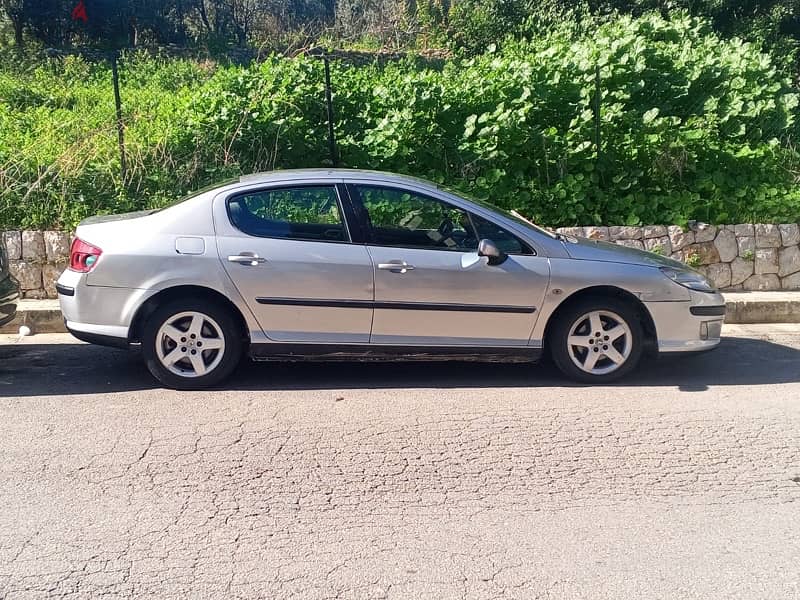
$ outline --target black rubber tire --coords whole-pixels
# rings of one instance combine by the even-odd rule
[[[241,359],[245,346],[245,338],[239,324],[229,309],[212,300],[200,299],[178,299],[166,303],[158,307],[149,317],[144,325],[142,339],[142,354],[146,365],[151,374],[166,387],[181,390],[196,390],[211,387],[223,381],[235,370]],[[204,314],[213,319],[220,326],[225,342],[222,361],[212,371],[199,377],[182,377],[166,369],[158,359],[156,351],[156,336],[160,327],[174,315],[186,311],[196,311]]]
[[[547,343],[550,355],[560,371],[569,378],[582,383],[599,384],[607,383],[620,379],[635,369],[641,359],[644,346],[644,332],[638,311],[629,303],[615,297],[588,297],[568,304],[558,313],[551,329],[548,334]],[[630,356],[621,367],[607,374],[598,375],[585,372],[574,364],[569,354],[568,339],[570,329],[576,320],[585,314],[597,310],[603,310],[615,313],[625,321],[631,331],[632,345]]]

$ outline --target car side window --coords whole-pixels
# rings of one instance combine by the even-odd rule
[[[374,245],[458,251],[469,251],[477,248],[477,239],[469,215],[466,211],[434,198],[397,188],[363,185],[354,185],[355,195],[354,201],[357,205],[357,210],[366,222],[368,239]]]
[[[493,241],[500,250],[507,254],[519,254],[528,255],[535,254],[532,249],[518,238],[498,225],[487,220],[475,214],[471,214],[472,221],[475,227],[479,239],[489,239]]]
[[[302,186],[282,188],[274,188],[249,192],[235,196],[228,201],[228,211],[232,224],[246,234],[259,237],[281,238],[302,240],[339,242],[348,240],[339,205],[336,189],[332,186]]]

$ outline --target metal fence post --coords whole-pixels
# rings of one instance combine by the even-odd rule
[[[118,54],[113,52],[110,59],[111,63],[113,86],[115,104],[116,120],[121,167],[121,178],[124,184],[126,177],[126,160],[124,138],[124,126],[122,113],[117,62]]]
[[[334,123],[331,82],[328,55],[323,56],[325,80],[325,90],[327,113],[329,141],[329,150],[332,166],[337,168],[338,164],[334,127]]]
[[[600,129],[601,123],[600,119],[601,97],[601,87],[600,68],[599,63],[595,65],[595,87],[593,108],[594,116],[596,158],[599,161],[601,153],[601,136]]]

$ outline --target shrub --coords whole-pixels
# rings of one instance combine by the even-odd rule
[[[359,122],[341,142],[349,164],[419,174],[466,190],[508,208],[516,208],[545,224],[562,225],[613,223],[634,225],[645,222],[682,223],[689,219],[719,222],[784,219],[796,220],[800,214],[800,195],[790,168],[798,156],[791,146],[796,130],[797,96],[766,55],[738,40],[723,42],[700,21],[681,16],[670,22],[650,14],[640,19],[623,18],[603,25],[592,35],[575,40],[559,31],[535,43],[507,45],[502,54],[488,53],[474,59],[449,63],[442,72],[394,67],[374,74],[381,83],[367,100],[358,99]],[[596,145],[597,129],[593,107],[600,68],[600,149]]]
[[[651,14],[605,22],[589,34],[577,36],[571,28],[558,28],[534,42],[507,43],[502,50],[432,66],[419,59],[355,67],[332,62],[336,126],[341,161],[344,166],[390,170],[421,176],[521,212],[546,225],[684,223],[690,218],[710,222],[800,221],[800,156],[796,150],[798,96],[767,54],[740,40],[721,41],[702,21],[679,15],[669,21]],[[191,190],[241,173],[270,169],[329,165],[322,63],[314,58],[273,58],[248,66],[217,66],[131,54],[123,58],[121,71],[128,173],[121,181],[109,69],[74,58],[26,69],[0,69],[0,226],[70,227],[89,214],[160,206]],[[594,117],[599,82],[599,121]]]

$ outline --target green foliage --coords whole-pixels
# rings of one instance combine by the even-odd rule
[[[407,172],[452,185],[551,225],[600,224],[680,223],[690,219],[723,222],[755,219],[796,219],[800,213],[800,195],[787,166],[797,159],[790,142],[796,134],[797,97],[790,84],[754,46],[737,41],[723,42],[698,21],[683,16],[669,22],[652,14],[638,19],[620,18],[577,40],[560,30],[534,43],[508,45],[502,53],[488,53],[470,60],[449,63],[441,73],[398,66],[375,72],[376,85],[370,98],[355,100],[357,124],[341,140],[343,154],[349,165]],[[594,102],[597,65],[600,69],[600,151],[596,148]]]
[[[693,16],[699,16],[707,19],[716,32],[727,38],[736,36],[761,45],[772,50],[777,60],[786,59],[785,65],[796,64],[798,45],[800,41],[800,2],[795,0],[596,0],[590,0],[594,12],[617,11],[622,14],[640,15],[651,10],[657,10],[666,15],[681,10],[689,11]]]
[[[502,42],[509,40],[534,39],[560,28],[563,32],[566,27],[578,31],[584,22],[590,21],[590,9],[586,1],[552,0],[461,0],[453,4],[450,12],[448,26],[446,30],[449,46],[459,54],[475,55],[496,47]]]
[[[796,150],[798,97],[789,80],[757,46],[735,40],[723,41],[702,21],[679,15],[670,21],[652,14],[638,18],[618,18],[579,36],[571,26],[560,27],[532,42],[509,42],[502,50],[448,62],[436,69],[416,60],[356,67],[332,62],[336,128],[342,165],[388,170],[424,177],[518,211],[546,225],[680,223],[693,219],[711,222],[800,221],[800,156]],[[161,206],[189,191],[242,173],[270,169],[329,165],[322,62],[314,59],[273,57],[252,66],[217,67],[185,61],[130,55],[123,57],[121,70],[128,173],[121,181],[109,70],[76,58],[49,62],[32,69],[0,68],[0,226],[70,227],[89,214]],[[599,68],[600,120],[594,118]]]
[[[694,252],[686,254],[684,261],[688,266],[695,268],[701,266],[701,259],[700,255]]]
[[[450,19],[450,36],[452,45],[471,54],[478,54],[495,45],[498,41],[502,41],[507,35],[517,36],[521,35],[526,14],[525,3],[519,0],[464,0],[455,4]]]
[[[125,134],[129,179],[124,185],[120,178],[120,164],[110,71],[106,65],[91,64],[74,56],[60,61],[48,61],[24,72],[0,71],[0,225],[69,227],[88,215],[100,212],[116,212],[151,206],[173,199],[177,179],[171,172],[181,158],[173,152],[172,138],[179,127],[178,110],[189,102],[193,88],[207,76],[201,67],[189,62],[129,56],[124,58],[121,74],[125,99],[124,116],[128,125]]]

